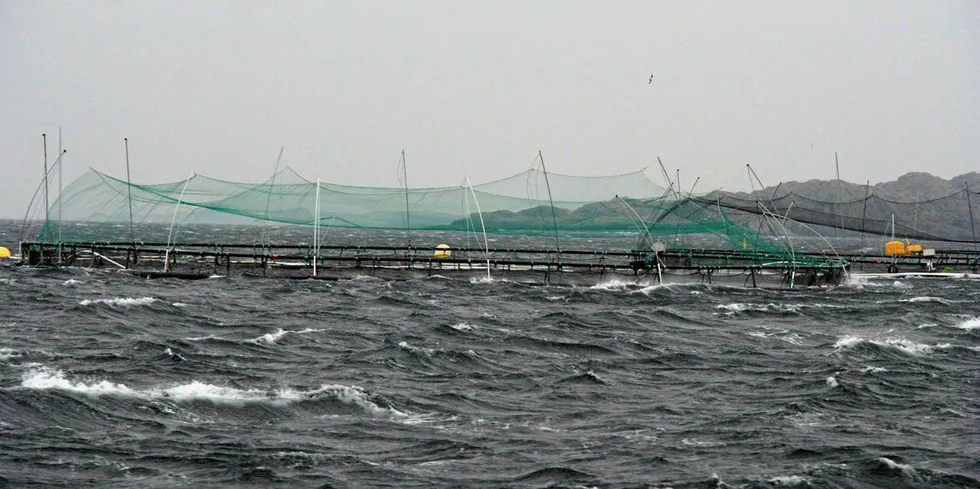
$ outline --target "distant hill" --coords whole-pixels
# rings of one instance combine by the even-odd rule
[[[695,202],[664,215],[663,201],[626,199],[636,214],[628,213],[624,204],[616,200],[591,203],[572,210],[555,209],[554,216],[546,205],[518,212],[500,211],[483,214],[483,218],[488,232],[546,232],[555,223],[560,230],[574,231],[627,230],[639,226],[630,215],[644,216],[644,220],[655,218],[658,223],[646,222],[658,233],[712,232],[721,231],[716,218],[710,217],[717,201],[718,209],[724,207],[728,220],[745,221],[756,219],[763,206],[769,212],[818,227],[817,232],[826,233],[830,229],[861,231],[868,233],[893,233],[898,236],[935,240],[971,240],[980,216],[980,173],[972,172],[946,180],[927,173],[916,172],[903,175],[894,181],[868,186],[836,180],[811,180],[804,182],[787,182],[752,193],[717,191],[695,198]],[[972,225],[964,189],[967,184],[971,190],[974,219]],[[807,227],[784,223],[792,233],[812,234]],[[454,229],[466,226],[465,219],[453,223]]]
[[[790,192],[810,199],[829,202],[846,202],[864,199],[866,195],[874,195],[884,199],[900,202],[912,202],[928,200],[946,196],[963,190],[967,184],[973,192],[980,191],[980,173],[972,172],[960,175],[948,180],[923,172],[910,172],[893,181],[879,183],[869,187],[863,184],[857,184],[839,180],[810,180],[803,182],[787,182],[758,191],[754,194],[742,192],[722,192],[740,198],[753,198],[753,195],[761,195],[768,199],[775,192],[778,197]]]

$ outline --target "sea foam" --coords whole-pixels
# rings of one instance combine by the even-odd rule
[[[882,341],[878,340],[870,340],[854,336],[846,336],[839,339],[834,345],[834,350],[840,350],[852,348],[864,343],[874,344],[880,347],[895,349],[911,355],[919,355],[931,353],[936,349],[947,349],[951,347],[951,344],[946,343],[931,345],[916,342],[902,338],[888,338]]]
[[[241,389],[210,384],[196,380],[189,383],[163,387],[154,387],[143,389],[133,389],[122,383],[116,383],[106,380],[87,382],[80,380],[71,380],[60,370],[41,367],[24,372],[21,384],[21,388],[41,390],[55,389],[79,393],[95,397],[107,395],[129,397],[150,400],[195,401],[207,401],[217,404],[227,404],[238,405],[257,402],[284,405],[296,402],[330,398],[350,405],[354,405],[374,415],[408,416],[407,414],[391,407],[382,407],[370,400],[369,394],[360,387],[329,384],[323,384],[318,388],[307,390],[287,388],[274,390],[252,389]]]
[[[980,329],[980,317],[976,317],[969,319],[960,323],[955,326],[958,328],[968,330]]]
[[[283,337],[288,334],[304,334],[325,331],[321,329],[313,329],[309,328],[298,331],[285,330],[281,328],[276,332],[267,334],[245,341],[251,343],[261,343],[274,344]]]
[[[79,305],[84,306],[89,306],[99,304],[104,304],[113,307],[124,307],[150,305],[158,300],[152,297],[143,297],[141,298],[122,298],[100,299],[92,300],[86,299],[79,302]]]

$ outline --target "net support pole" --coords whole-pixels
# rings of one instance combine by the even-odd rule
[[[836,214],[840,214],[839,211],[838,206],[842,205],[842,182],[840,178],[839,165],[838,152],[835,151],[835,163],[836,179],[838,194],[837,204],[834,209]],[[844,221],[843,217],[841,214],[840,219],[839,231],[835,229],[835,233],[839,237],[841,232],[843,231]]]
[[[313,268],[313,276],[317,277],[317,266],[319,250],[319,235],[320,213],[320,203],[319,199],[320,195],[320,178],[318,177],[316,184],[314,220],[314,245]]]
[[[281,146],[279,154],[277,158],[275,167],[270,181],[266,204],[262,230],[262,247],[264,251],[267,247],[267,226],[270,219],[269,210],[271,202],[271,198],[275,182],[276,177],[278,174],[281,160],[284,150],[284,146]]]
[[[63,208],[63,200],[62,196],[63,192],[62,163],[62,159],[64,152],[62,145],[62,131],[59,126],[58,143],[59,141],[58,162],[57,161],[58,169],[58,213],[58,240],[60,244],[62,241],[62,230]],[[62,257],[59,251],[59,262],[61,262]]]
[[[127,190],[129,210],[130,232],[132,245],[135,247],[135,237],[133,217],[132,194],[131,190],[132,186],[131,180],[130,165],[128,146],[128,138],[124,138],[126,168],[127,186]]]
[[[862,255],[864,252],[864,239],[866,212],[867,205],[870,194],[870,183],[869,179],[866,183],[866,192],[863,204],[862,216],[861,225],[861,243]]]
[[[972,208],[972,203],[970,193],[969,184],[965,182],[965,189],[966,193],[970,219],[972,234],[974,252],[976,253],[978,249],[977,237],[974,216]]]
[[[488,282],[491,278],[488,242],[486,231],[485,224],[477,197],[471,183],[467,176],[465,179],[467,185],[474,200],[480,219],[484,240],[485,256],[487,268],[487,276]]]
[[[400,162],[400,165],[402,172],[401,176],[403,181],[405,202],[405,213],[406,231],[408,251],[411,253],[411,233],[410,218],[409,195],[409,191],[407,175],[407,165],[405,151],[402,150]]]
[[[172,238],[176,243],[176,237],[174,233],[174,228],[178,211],[185,191],[187,186],[194,175],[193,171],[186,180],[176,204],[169,233],[168,234],[168,239],[165,254],[164,273],[168,272],[169,268],[169,258],[171,242]]]
[[[549,203],[553,219],[554,232],[556,241],[556,249],[558,262],[561,263],[561,249],[557,226],[557,222],[556,213],[554,205],[547,172],[541,150],[539,150],[539,159],[545,179],[547,192],[549,197]]]
[[[46,134],[42,134],[43,150],[43,173],[44,195],[45,217],[45,228],[48,224],[49,214],[49,206],[48,171],[47,153]]]

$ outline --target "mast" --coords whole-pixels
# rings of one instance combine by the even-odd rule
[[[62,213],[63,209],[63,194],[62,165],[63,167],[62,158],[64,152],[62,146],[62,131],[59,126],[59,132],[58,139],[59,143],[58,158],[58,184],[59,188],[58,193],[58,200],[59,206],[58,213],[58,238],[59,244],[62,240],[62,221],[63,217]]]
[[[773,191],[769,199],[771,203],[772,202],[773,202],[776,195],[778,191],[781,187],[781,183],[783,182],[779,182]]]
[[[689,199],[691,198],[696,187],[699,182],[700,178],[700,176],[698,176],[695,181],[688,193],[687,198]]]
[[[668,184],[670,192],[674,194],[676,200],[680,200],[679,187],[675,189],[674,183],[669,177],[660,157],[658,155],[657,160],[660,167],[663,175],[665,179]]]
[[[862,255],[864,251],[864,239],[866,210],[869,197],[870,187],[870,179],[866,183],[866,194],[864,200],[863,208],[862,212],[861,229],[861,243]]]
[[[48,225],[49,211],[48,178],[47,151],[46,138],[46,134],[42,134],[43,145],[44,165],[43,169],[44,173],[43,175],[44,191],[45,219],[45,227]]]
[[[842,205],[842,183],[840,178],[839,165],[838,152],[835,151],[835,161],[836,177],[838,189],[838,206]],[[842,214],[840,217],[840,230],[843,230],[844,220]],[[839,208],[835,209],[839,214]],[[839,237],[839,233],[834,233],[837,234]]]
[[[483,232],[486,264],[487,266],[487,276],[488,282],[491,278],[488,241],[486,231],[485,224],[480,206],[476,195],[468,176],[465,178],[465,182],[471,193],[480,218],[481,226]]]
[[[267,226],[270,219],[269,213],[269,209],[276,176],[277,176],[284,148],[281,146],[272,177],[270,181],[263,224],[262,243],[262,248],[267,250]]]
[[[410,253],[411,247],[411,234],[410,219],[409,196],[407,174],[407,166],[404,148],[401,153],[400,165],[402,172],[402,178],[404,187],[405,207],[406,234],[408,247]]]
[[[128,199],[129,199],[129,213],[131,241],[135,244],[135,238],[133,218],[132,198],[131,191],[132,184],[131,183],[130,167],[128,147],[128,138],[124,138],[125,150],[126,167]]]
[[[269,186],[269,191],[267,195],[267,199],[262,230],[262,247],[264,251],[267,247],[267,225],[270,219],[269,210],[275,179],[278,173],[282,155],[284,150],[284,146],[281,146],[272,177]]]
[[[319,250],[319,235],[320,213],[320,203],[319,199],[320,193],[320,178],[318,177],[316,185],[316,190],[314,220],[314,246],[313,269],[313,274],[315,278],[317,275],[317,265]]]
[[[976,229],[970,196],[969,184],[965,182],[965,187],[967,196],[968,206],[970,218],[972,234],[973,238],[973,243],[974,251],[976,252],[978,248]]]
[[[195,174],[193,171],[186,180],[176,204],[169,233],[165,255],[164,273],[168,272],[171,239],[173,239],[174,244],[176,245],[176,236],[174,233],[174,228],[178,211],[185,191],[188,184]]]
[[[547,172],[541,150],[539,150],[539,160],[541,164],[545,179],[553,221],[554,230],[556,242],[556,250],[558,254],[558,260],[561,261],[561,249],[557,226],[557,222],[556,213],[553,201]]]
[[[681,183],[680,176],[680,172],[679,168],[677,169],[676,170],[676,182],[678,191],[680,192],[682,188]]]

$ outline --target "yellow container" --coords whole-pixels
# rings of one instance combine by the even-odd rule
[[[884,248],[885,256],[902,256],[907,254],[904,244],[900,241],[891,241],[886,243]]]

